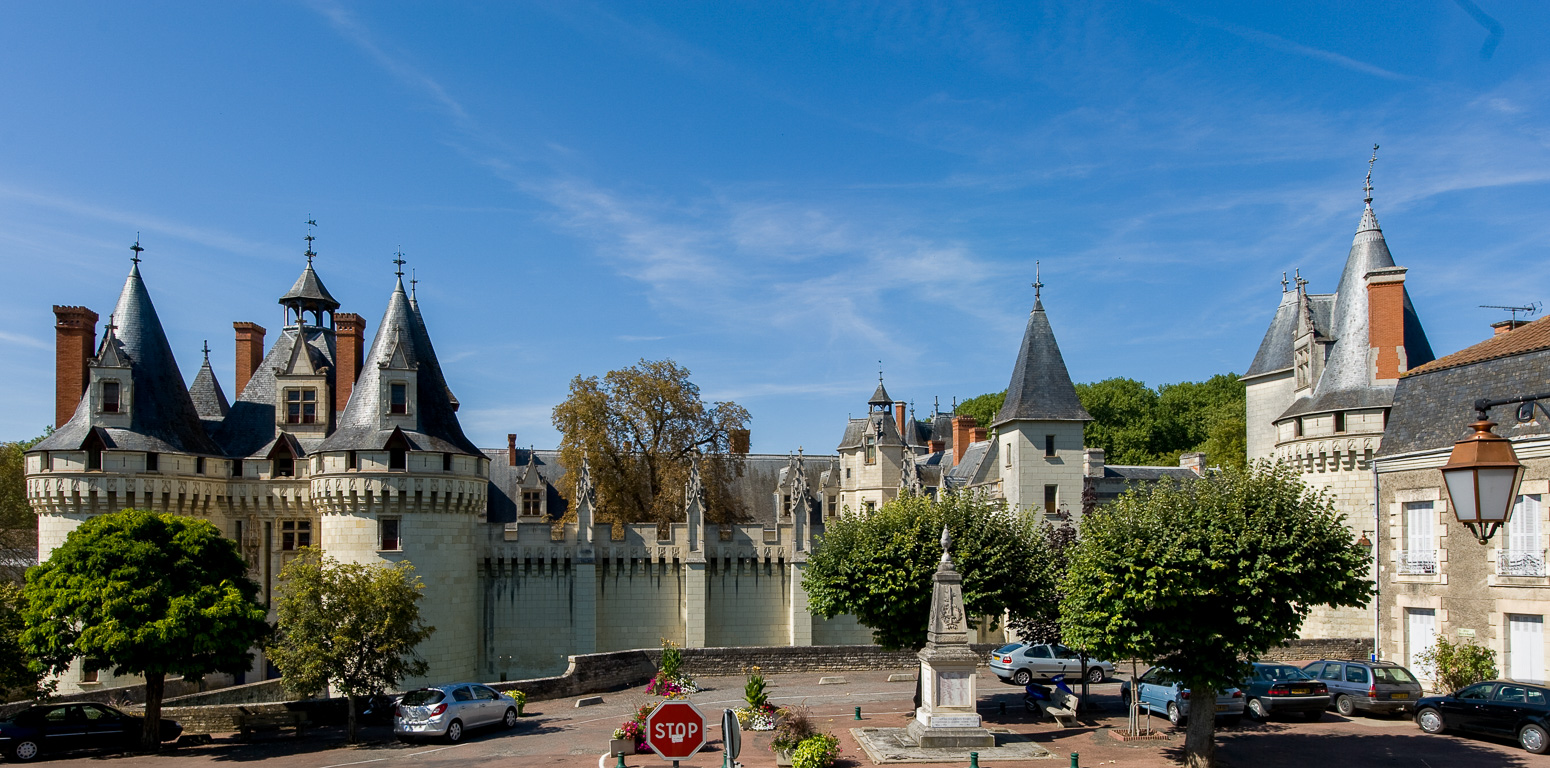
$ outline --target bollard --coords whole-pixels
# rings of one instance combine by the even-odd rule
[[[861,709],[858,705],[854,710],[854,720],[862,720]]]
[[[617,753],[617,760],[615,768],[627,768],[625,764],[624,758],[624,754],[621,750],[621,752]]]
[[[970,764],[969,768],[979,768],[978,757],[978,752],[971,751],[969,754],[970,760]]]
[[[1070,768],[1079,768],[1079,753],[1073,751],[1070,756]]]

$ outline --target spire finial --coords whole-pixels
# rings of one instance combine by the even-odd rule
[[[1040,262],[1036,260],[1036,277],[1035,281],[1032,285],[1035,289],[1035,297],[1036,303],[1041,302],[1041,290],[1043,286],[1041,279],[1041,271]]]
[[[317,226],[317,222],[309,215],[309,219],[305,222],[308,228],[307,233],[304,239],[307,243],[307,248],[304,254],[308,260],[308,266],[310,267],[313,259],[316,255],[312,248],[312,244],[315,239],[311,229]]]
[[[410,295],[411,299],[415,299],[415,293],[417,285],[417,275],[416,270],[411,270],[411,291]]]
[[[395,273],[400,279],[403,275],[402,266],[407,263],[403,256],[401,249],[395,253],[396,258],[391,262],[398,266]]]
[[[139,254],[145,250],[140,244],[140,233],[137,231],[135,244],[134,242],[130,249],[133,253],[131,260],[136,266],[142,261]]]
[[[1288,291],[1289,282],[1287,278],[1287,272],[1283,270],[1281,282],[1282,289],[1284,293]]]
[[[111,312],[108,321],[104,328],[106,334],[110,335],[115,331],[117,327],[115,323],[115,315]]]
[[[1365,203],[1369,209],[1373,200],[1372,193],[1373,188],[1371,184],[1371,178],[1373,166],[1375,162],[1379,145],[1375,143],[1373,149],[1372,155],[1369,161],[1369,169],[1364,183]]]
[[[883,382],[883,362],[879,360],[879,380],[880,386]]]
[[[203,348],[204,362],[208,365],[210,349],[208,345],[208,340],[206,339],[203,343]]]

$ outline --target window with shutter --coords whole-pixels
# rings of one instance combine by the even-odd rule
[[[1435,515],[1433,508],[1433,502],[1426,501],[1405,503],[1406,547],[1401,572],[1412,574],[1436,574],[1436,563],[1434,529]]]

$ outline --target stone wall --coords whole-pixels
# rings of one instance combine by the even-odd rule
[[[145,684],[141,684],[113,687],[100,687],[90,690],[60,694],[46,699],[51,703],[79,702],[86,701],[108,704],[113,706],[134,705],[143,705],[145,698]],[[200,682],[186,680],[180,677],[168,677],[164,683],[164,700],[173,697],[199,693],[204,686]],[[32,705],[31,700],[13,702],[0,705],[0,717],[4,717]]]
[[[1340,659],[1357,660],[1368,659],[1373,649],[1373,638],[1301,638],[1273,649],[1262,657],[1262,661],[1277,661],[1295,664],[1323,659]]]
[[[193,694],[164,697],[164,706],[203,706],[210,705],[272,703],[284,700],[286,693],[280,679],[272,679]]]

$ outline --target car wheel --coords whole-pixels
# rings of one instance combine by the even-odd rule
[[[1252,720],[1264,721],[1269,719],[1269,713],[1265,708],[1263,703],[1258,697],[1249,699],[1247,706],[1247,711]]]
[[[37,741],[27,740],[22,740],[12,745],[10,751],[10,755],[12,759],[18,762],[29,762],[37,759],[41,755],[41,751]]]
[[[1437,734],[1442,733],[1445,729],[1444,721],[1440,714],[1436,709],[1428,708],[1424,708],[1416,714],[1416,721],[1420,728],[1427,733],[1432,734]]]
[[[507,708],[503,721],[503,726],[507,729],[514,728],[518,722],[518,715],[515,708]]]
[[[1315,722],[1321,720],[1324,714],[1324,710],[1312,710],[1304,713],[1306,719],[1311,722]]]
[[[1026,686],[1031,682],[1032,676],[1029,670],[1025,669],[1019,669],[1014,674],[1013,679],[1016,684],[1022,686]]]
[[[1524,725],[1518,734],[1519,745],[1532,754],[1543,754],[1550,746],[1550,741],[1544,728],[1535,724]]]
[[[1346,695],[1338,695],[1335,701],[1335,708],[1340,715],[1347,717],[1353,716],[1355,709],[1354,703],[1350,697]]]
[[[1089,669],[1086,675],[1087,679],[1090,684],[1100,684],[1105,681],[1106,676],[1105,671],[1102,667],[1094,666]]]
[[[464,733],[463,724],[458,720],[453,720],[448,726],[445,735],[447,742],[455,744],[462,740]]]
[[[1175,726],[1181,726],[1185,725],[1187,718],[1181,712],[1177,704],[1173,702],[1169,702],[1167,706],[1167,716],[1171,724]]]

